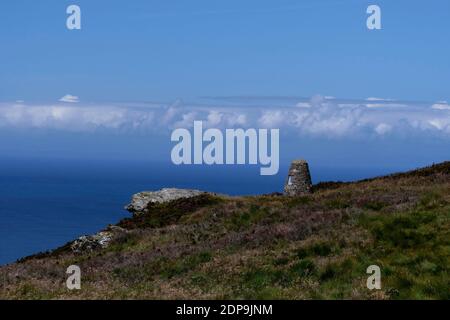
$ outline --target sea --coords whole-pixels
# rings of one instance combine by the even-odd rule
[[[156,190],[166,187],[190,188],[232,195],[255,195],[282,191],[287,167],[281,167],[278,176],[259,176],[259,168],[252,166],[175,166],[171,164],[149,162],[62,160],[10,160],[0,162],[0,265],[9,264],[25,256],[56,248],[82,235],[96,233],[111,224],[131,215],[124,208],[130,201],[132,195],[138,192]],[[396,171],[392,168],[335,168],[310,166],[314,184],[321,181],[350,181],[377,176]]]

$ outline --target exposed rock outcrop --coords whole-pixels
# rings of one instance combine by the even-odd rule
[[[128,232],[126,230],[120,227],[116,226],[110,226],[105,230],[93,235],[88,235],[82,236],[77,239],[70,244],[70,249],[75,253],[81,253],[90,252],[94,251],[98,249],[102,249],[106,248],[115,237],[120,234]]]
[[[124,208],[135,215],[142,214],[146,212],[149,205],[154,204],[158,204],[170,202],[176,200],[183,198],[188,198],[195,197],[204,194],[216,195],[215,194],[197,190],[185,189],[169,188],[165,188],[158,191],[151,191],[141,192],[133,195],[131,203]]]

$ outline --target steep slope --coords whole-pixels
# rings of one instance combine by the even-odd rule
[[[52,252],[37,255],[0,269],[0,298],[15,299],[70,298],[93,299],[103,298],[194,299],[206,298],[319,299],[450,299],[450,161],[415,171],[352,183],[328,183],[316,185],[314,194],[301,197],[288,197],[275,194],[251,197],[227,197],[204,194],[196,197],[150,206],[146,214],[133,216],[118,223],[119,230],[107,247],[96,247],[74,252],[69,244]],[[77,264],[82,270],[82,290],[70,291],[65,287],[66,267]],[[371,291],[366,288],[366,268],[371,265],[379,265],[382,272],[382,289]]]

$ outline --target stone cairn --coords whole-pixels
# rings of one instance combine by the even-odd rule
[[[311,177],[308,164],[305,160],[294,160],[291,165],[289,171],[287,180],[285,184],[284,190],[286,195],[291,196],[305,195],[306,194],[312,193],[312,184]]]

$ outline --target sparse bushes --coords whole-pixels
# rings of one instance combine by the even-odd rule
[[[435,237],[435,230],[426,226],[428,223],[432,223],[436,218],[435,214],[431,212],[414,212],[412,213],[381,216],[367,217],[363,218],[363,224],[365,224],[373,234],[378,241],[390,243],[388,244],[404,248],[410,248],[426,244]]]
[[[235,212],[229,217],[225,223],[228,229],[237,231],[246,229],[253,225],[254,225],[265,220],[272,221],[276,219],[276,214],[271,215],[270,211],[268,207],[263,207],[256,204],[251,204],[249,208],[246,211],[245,209],[241,211]]]
[[[296,263],[292,266],[290,271],[297,275],[301,277],[305,277],[313,275],[316,271],[316,267],[313,261],[308,259],[304,259]]]
[[[337,253],[339,249],[335,246],[329,243],[324,242],[321,242],[314,244],[311,246],[298,249],[297,254],[298,258],[301,259],[305,258],[309,256],[321,256],[323,257],[331,255],[333,253]]]
[[[339,279],[348,280],[351,282],[352,275],[355,270],[355,264],[353,259],[348,258],[342,261],[329,263],[321,271],[319,277],[321,281],[327,281],[331,279]],[[357,273],[363,274],[365,271],[362,267]]]
[[[310,196],[298,196],[296,197],[291,197],[287,198],[286,203],[288,208],[292,208],[300,206],[307,205],[313,202],[313,198]]]
[[[138,244],[140,239],[139,234],[135,231],[132,232],[122,233],[115,237],[108,249],[108,251],[122,252]]]
[[[197,254],[191,255],[183,259],[177,259],[173,261],[167,261],[161,273],[161,277],[170,279],[170,278],[184,274],[196,269],[201,264],[209,262],[212,258],[211,252],[202,252]]]
[[[422,196],[420,200],[420,205],[426,209],[434,209],[444,205],[446,201],[444,201],[439,193],[435,191],[430,191],[432,192],[427,192],[423,195]]]
[[[370,201],[372,202],[368,202],[363,205],[363,208],[367,210],[379,211],[383,209],[386,205],[387,204],[382,202],[376,201]]]
[[[123,220],[118,224],[119,226],[127,229],[146,228],[159,228],[176,223],[183,216],[194,212],[198,209],[218,204],[223,201],[220,197],[213,196],[208,194],[204,194],[195,197],[179,199],[168,203],[156,204],[149,204],[147,213]]]
[[[351,207],[351,203],[346,199],[340,198],[336,198],[326,201],[326,204],[325,204],[328,209],[345,209]]]
[[[182,258],[169,259],[164,257],[157,258],[152,261],[145,264],[128,266],[120,268],[115,268],[113,271],[114,276],[120,281],[131,284],[137,284],[143,281],[153,281],[157,278],[170,279],[190,272],[194,270],[202,264],[208,262],[213,258],[210,252],[205,251],[199,253],[190,255],[186,257]]]

